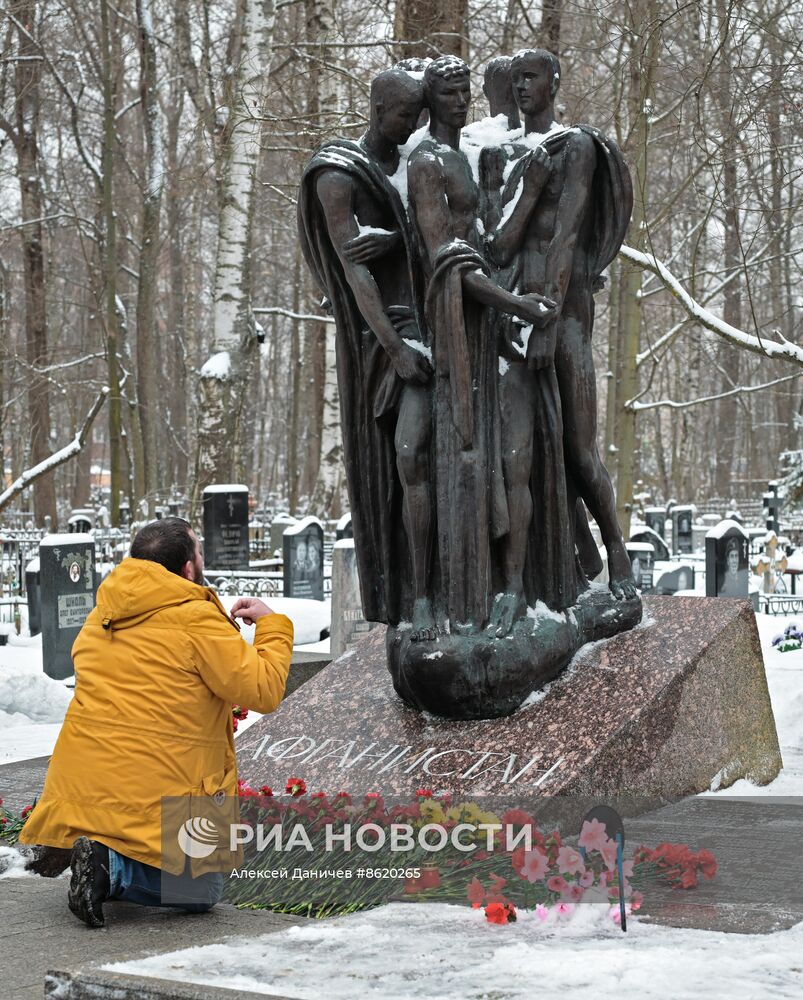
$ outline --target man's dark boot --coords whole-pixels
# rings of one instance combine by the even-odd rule
[[[71,911],[88,926],[95,928],[104,926],[103,902],[109,897],[110,888],[109,865],[109,852],[106,846],[82,836],[76,840],[73,847],[70,867],[72,874],[68,897],[68,905]]]

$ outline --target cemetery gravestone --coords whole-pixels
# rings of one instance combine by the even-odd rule
[[[323,526],[317,518],[307,517],[286,529],[283,535],[283,552],[284,596],[319,600],[323,600]]]
[[[706,596],[713,597],[748,598],[749,572],[748,568],[749,542],[748,536],[744,529],[735,521],[726,519],[708,532],[706,539]]]
[[[289,513],[281,512],[272,520],[270,531],[270,551],[282,550],[283,542],[283,536],[287,528],[298,523],[296,518],[292,517]]]
[[[661,533],[648,527],[632,532],[630,540],[633,543],[647,543],[651,545],[653,552],[653,562],[660,560],[664,561],[670,559],[670,554],[669,549],[664,540]]]
[[[363,614],[356,557],[353,538],[345,538],[335,542],[332,553],[332,619],[330,635],[330,651],[333,659],[339,656],[363,635],[374,627],[375,623],[366,622]]]
[[[130,507],[127,501],[121,501],[119,508],[119,512],[120,528],[129,528],[131,524],[131,512]]]
[[[347,513],[342,516],[337,523],[336,528],[336,541],[339,541],[343,539],[353,539],[353,530],[351,514]]]
[[[245,570],[249,568],[248,499],[249,491],[246,485],[212,485],[203,490],[204,559],[206,566],[216,570]]]
[[[665,536],[665,527],[667,516],[666,508],[661,507],[647,507],[644,512],[645,522],[648,528],[655,532],[662,540]]]
[[[58,681],[74,674],[71,654],[72,646],[87,616],[95,604],[96,585],[94,540],[87,534],[49,535],[42,539],[39,550],[41,589],[41,618],[44,673]]]
[[[625,545],[630,559],[633,578],[639,590],[646,592],[651,591],[653,586],[654,554],[653,545],[649,542],[636,542],[632,541]]]
[[[29,632],[32,637],[41,633],[41,594],[40,561],[38,557],[28,563],[25,570],[25,590],[27,595]]]
[[[654,594],[668,596],[680,592],[693,590],[695,585],[695,572],[693,566],[683,564],[672,570],[663,572],[654,583]]]
[[[673,537],[673,553],[687,553],[693,552],[693,521],[696,509],[693,505],[673,506],[671,513]]]

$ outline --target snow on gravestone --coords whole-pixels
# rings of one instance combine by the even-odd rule
[[[283,556],[284,596],[319,600],[323,600],[323,525],[317,518],[310,516],[287,528],[283,535]]]
[[[749,550],[749,538],[746,531],[735,521],[726,519],[709,531],[706,537],[706,596],[715,597],[747,598],[749,578],[748,564]]]
[[[352,518],[350,513],[345,513],[338,521],[336,527],[336,541],[339,541],[343,539],[353,539],[353,531]]]
[[[670,554],[669,549],[660,533],[648,527],[631,531],[630,542],[649,543],[653,550],[653,561],[665,561],[670,559]]]
[[[246,485],[212,485],[205,488],[203,494],[204,558],[205,566],[217,570],[247,570],[249,566],[249,539],[248,528],[249,514],[248,505],[249,491]]]
[[[330,639],[330,650],[332,658],[336,658],[363,635],[374,627],[374,623],[366,621],[363,614],[357,565],[353,538],[345,538],[335,542],[332,554],[332,613]]]
[[[689,591],[694,589],[695,583],[695,571],[692,565],[683,563],[672,569],[664,570],[657,578],[654,585],[654,592],[659,595],[671,595],[681,591]]]
[[[71,653],[72,646],[89,612],[94,608],[96,591],[95,568],[95,547],[93,538],[87,534],[46,535],[40,543],[39,554],[41,589],[41,613],[43,668],[47,675],[58,681],[74,674]]]

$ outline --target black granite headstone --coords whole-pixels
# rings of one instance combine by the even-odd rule
[[[645,522],[648,528],[656,532],[663,540],[665,531],[665,526],[667,518],[667,510],[663,507],[647,507],[644,512]]]
[[[131,524],[131,512],[130,507],[127,501],[121,501],[119,509],[119,522],[121,528],[129,528]]]
[[[248,505],[249,491],[246,485],[213,485],[205,488],[203,494],[204,560],[206,566],[215,570],[247,570],[249,566],[249,509]]]
[[[95,571],[95,545],[91,536],[83,534],[47,535],[40,543],[41,615],[44,673],[58,681],[74,674],[71,654],[72,646],[88,614],[94,607],[97,582]]]
[[[291,597],[323,600],[323,526],[317,518],[307,517],[286,529],[283,536],[284,597]]]
[[[693,533],[692,529],[696,508],[692,505],[673,506],[671,513],[673,534],[673,553],[691,553],[693,549]]]
[[[279,512],[272,520],[270,528],[270,551],[282,550],[284,532],[290,527],[298,523],[297,519],[286,512]]]
[[[648,527],[647,528],[635,531],[631,535],[630,541],[650,544],[653,549],[653,561],[664,560],[670,560],[670,554],[669,549],[660,533]]]
[[[336,528],[336,541],[340,541],[344,539],[353,539],[353,529],[351,515],[352,514],[348,513],[342,516],[337,523]]]
[[[654,594],[669,596],[680,591],[694,590],[695,576],[694,566],[683,564],[672,570],[667,570],[658,575],[654,585]]]
[[[715,597],[747,598],[749,581],[749,539],[747,533],[736,521],[724,520],[706,535],[706,596]]]
[[[41,585],[40,562],[38,557],[29,562],[25,570],[25,589],[27,597],[29,633],[32,637],[41,633]]]
[[[651,542],[630,541],[625,545],[630,559],[632,575],[638,589],[644,592],[650,592],[653,587],[654,563],[654,551]]]

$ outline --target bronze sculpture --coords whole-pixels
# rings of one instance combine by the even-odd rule
[[[595,382],[590,349],[594,289],[621,244],[632,205],[629,173],[616,146],[589,126],[567,128],[554,123],[553,106],[560,73],[556,58],[538,49],[495,62],[486,75],[486,91],[498,113],[487,127],[466,126],[470,97],[469,69],[456,57],[440,57],[418,73],[395,69],[378,75],[371,89],[371,127],[358,143],[338,139],[319,149],[305,170],[298,204],[302,249],[335,314],[344,449],[365,618],[388,623],[387,659],[398,693],[410,704],[448,717],[469,718],[508,714],[531,692],[561,672],[582,643],[624,630],[640,621],[641,609],[615,514],[612,489],[596,448]],[[583,502],[599,523],[611,567],[610,589],[590,586],[584,569],[595,576],[600,560],[590,538]],[[430,123],[412,134],[424,105]],[[518,129],[511,93],[525,126]]]

